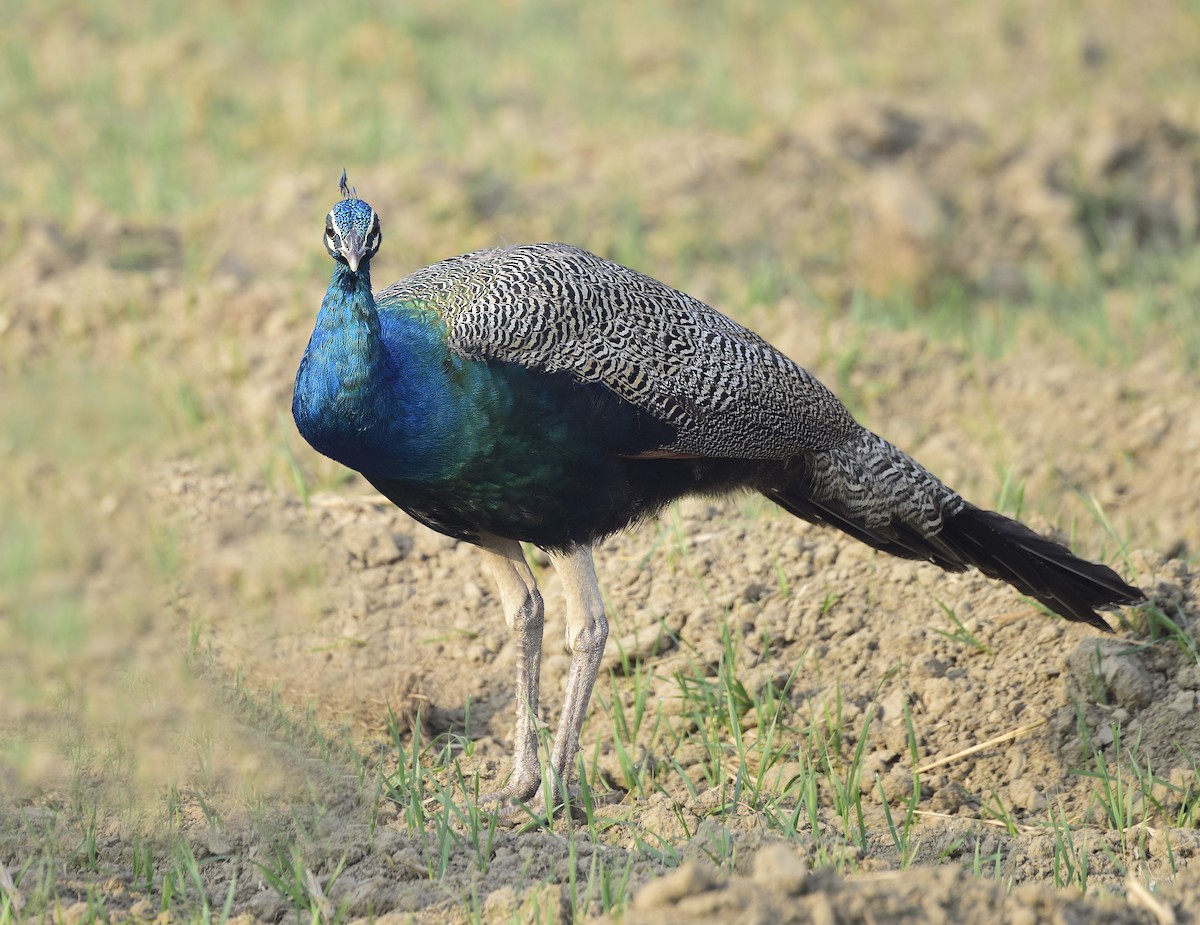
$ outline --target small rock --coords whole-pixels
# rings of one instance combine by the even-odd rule
[[[505,919],[512,920],[518,908],[517,894],[515,888],[511,886],[504,886],[488,894],[484,902],[484,913],[489,920],[498,921]]]
[[[884,794],[890,806],[895,806],[911,798],[913,793],[913,774],[910,768],[899,765],[893,767],[885,774],[880,777]],[[876,784],[875,793],[876,797],[878,793],[878,785]]]
[[[464,652],[464,656],[467,661],[476,664],[482,664],[490,661],[493,655],[484,643],[476,642],[469,645]]]
[[[1019,905],[1014,902],[1010,904],[1010,908],[1007,910],[1008,920],[1012,925],[1037,925],[1038,921],[1038,914],[1036,910],[1027,905]]]
[[[951,715],[952,710],[958,699],[959,693],[958,687],[947,677],[931,677],[918,689],[917,694],[926,707],[928,713],[933,716],[942,716]]]
[[[247,910],[258,919],[268,922],[276,922],[280,921],[289,908],[289,904],[278,894],[269,890],[263,890],[250,899]]]
[[[565,913],[562,889],[552,884],[545,883],[532,886],[519,894],[512,886],[503,887],[488,894],[484,902],[484,921],[511,921],[557,923],[565,921]]]
[[[814,549],[813,554],[813,565],[816,570],[824,571],[830,568],[836,561],[841,550],[836,544],[830,543],[823,543]]]
[[[362,881],[357,881],[343,874],[330,888],[329,899],[335,906],[351,916],[360,916],[369,915],[371,911],[389,905],[393,888],[387,878],[378,876]]]
[[[777,844],[764,847],[754,855],[752,879],[757,883],[765,887],[782,891],[788,894],[797,895],[803,892],[808,879],[809,871],[807,861],[799,855],[794,847],[782,844]]]
[[[624,662],[634,663],[641,662],[673,647],[676,642],[670,633],[665,631],[660,623],[655,622],[640,627],[616,640],[610,640],[605,651],[602,664],[604,671],[616,669]]]
[[[232,853],[232,848],[231,844],[224,832],[214,825],[209,827],[206,833],[205,842],[210,853],[214,855],[222,855]]]
[[[907,693],[902,688],[896,687],[890,691],[880,699],[879,704],[883,722],[891,724],[898,724],[904,721],[904,709],[908,701]]]
[[[381,565],[389,565],[402,559],[404,555],[397,541],[397,537],[388,531],[366,523],[351,523],[342,531],[341,542],[353,558],[367,568],[374,568]]]
[[[742,592],[742,597],[745,602],[752,603],[756,603],[766,596],[770,590],[767,586],[759,582],[753,581],[747,583]]]
[[[375,540],[367,550],[366,563],[369,568],[395,563],[404,557],[393,534],[385,532],[376,535]]]
[[[635,909],[647,909],[659,906],[676,904],[683,898],[713,889],[719,885],[720,881],[717,873],[713,868],[690,861],[685,863],[676,870],[648,883],[639,891],[632,904]]]
[[[1190,714],[1195,711],[1197,704],[1197,693],[1193,690],[1179,690],[1168,704],[1168,708],[1176,712],[1184,714]]]
[[[946,785],[934,791],[931,798],[930,805],[934,811],[946,814],[953,814],[969,802],[970,796],[962,786],[952,781],[948,781]]]
[[[876,749],[866,755],[863,761],[860,789],[864,793],[877,791],[876,778],[885,775],[898,758],[897,754],[886,749]]]
[[[374,853],[391,855],[400,850],[407,845],[407,839],[398,831],[386,829],[377,832],[374,842]]]
[[[84,920],[85,916],[89,914],[89,904],[85,902],[79,901],[65,908],[60,908],[56,910],[57,914],[55,920],[66,925],[76,925]]]
[[[1200,666],[1196,665],[1189,665],[1182,668],[1175,677],[1176,683],[1182,688],[1190,690],[1200,690]]]
[[[933,678],[941,678],[946,676],[947,664],[931,655],[925,655],[914,661],[910,674],[911,681],[923,681]]]
[[[1132,652],[1128,643],[1113,639],[1089,639],[1079,645],[1067,658],[1068,678],[1068,690],[1076,697],[1086,702],[1106,702],[1136,711],[1148,705],[1154,696],[1153,680],[1136,653]]]
[[[1031,780],[1024,778],[1011,781],[1007,788],[1010,806],[1020,809],[1028,813],[1036,812],[1044,808],[1046,802],[1044,796]]]
[[[832,900],[827,892],[819,892],[813,894],[808,903],[808,911],[809,921],[814,925],[836,925],[837,917]]]

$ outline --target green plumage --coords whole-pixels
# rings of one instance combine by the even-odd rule
[[[643,275],[566,245],[532,245],[469,254],[424,268],[374,297],[370,289],[369,259],[379,245],[378,218],[368,204],[349,197],[331,211],[325,241],[336,261],[334,275],[298,374],[293,408],[300,431],[316,449],[357,470],[396,504],[435,529],[472,542],[488,534],[561,550],[590,545],[686,494],[757,489],[800,517],[838,527],[879,549],[957,569],[974,565],[1032,595],[1066,616],[1105,626],[1091,607],[1137,599],[1138,593],[1105,567],[1081,562],[1060,546],[1057,561],[1042,548],[1032,557],[1029,531],[982,529],[981,513],[893,445],[858,425],[824,385],[757,336],[697,300]]]

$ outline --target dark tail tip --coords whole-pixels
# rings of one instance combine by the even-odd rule
[[[1127,583],[1111,568],[1079,558],[1064,546],[1039,535],[1024,525],[1003,515],[967,504],[958,514],[948,518],[938,538],[987,576],[1005,581],[1068,620],[1083,622],[1103,631],[1112,632],[1109,625],[1095,610],[1144,602],[1145,596],[1141,590]]]

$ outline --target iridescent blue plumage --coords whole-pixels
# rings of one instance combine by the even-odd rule
[[[538,372],[513,363],[465,358],[448,347],[445,321],[435,309],[421,303],[373,300],[367,262],[354,271],[338,262],[297,377],[292,410],[301,433],[318,451],[358,471],[412,516],[450,535],[477,542],[481,531],[559,549],[595,540],[658,508],[683,486],[714,481],[726,464],[693,460],[659,460],[653,463],[631,457],[669,441],[671,430],[598,385],[579,381],[563,373]],[[673,477],[682,466],[694,470],[681,480]]]
[[[450,535],[478,543],[481,532],[558,549],[591,542],[653,512],[682,491],[699,487],[721,488],[748,475],[745,465],[734,470],[726,461],[688,459],[644,460],[638,455],[669,443],[674,430],[596,383],[583,382],[565,373],[531,369],[516,363],[472,358],[450,348],[444,313],[432,298],[373,298],[369,259],[378,247],[378,218],[368,204],[349,197],[335,205],[326,223],[326,243],[336,267],[297,377],[292,410],[299,429],[314,448],[360,473],[412,516]]]
[[[837,528],[881,550],[959,571],[973,566],[1020,589],[1067,618],[1108,629],[1093,608],[1138,601],[1142,595],[1107,567],[1086,562],[1014,521],[974,507],[896,447],[857,424],[827,388],[756,335],[692,297],[634,271],[565,245],[545,244],[476,252],[423,268],[375,296],[369,266],[381,243],[380,218],[348,188],[343,173],[342,198],[327,216],[324,241],[335,268],[296,378],[292,411],[299,430],[315,449],[359,472],[394,503],[432,528],[479,545],[499,587],[506,618],[518,637],[514,770],[500,797],[525,801],[538,791],[538,677],[543,603],[519,542],[527,540],[549,551],[563,582],[572,667],[550,762],[559,787],[569,779],[583,719],[608,632],[590,553],[590,545],[686,494],[757,490],[798,517]]]

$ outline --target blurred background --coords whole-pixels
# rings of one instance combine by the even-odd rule
[[[1121,325],[1164,323],[1188,364],[1200,357],[1192,312],[1198,283],[1194,243],[1200,206],[1196,128],[1200,122],[1200,15],[1194,3],[844,3],[700,2],[563,4],[508,2],[230,6],[182,12],[172,3],[7,3],[0,66],[0,347],[9,370],[73,351],[97,363],[141,366],[187,417],[232,415],[251,428],[273,421],[328,267],[315,239],[342,169],[385,218],[388,246],[376,272],[380,284],[432,260],[496,242],[565,239],[646,270],[772,332],[798,326],[797,309],[926,327],[956,336],[1003,339],[1019,313],[1078,314],[1105,358],[1138,350]],[[267,391],[233,398],[227,388],[249,380]],[[1115,289],[1138,303],[1101,305]]]
[[[72,775],[61,746],[96,750],[113,769],[156,750],[167,765],[179,748],[191,687],[179,654],[198,639],[197,615],[170,604],[187,555],[152,501],[166,463],[182,459],[299,497],[345,485],[345,474],[306,450],[289,420],[291,381],[329,274],[320,232],[342,171],[383,217],[384,246],[373,272],[380,287],[423,264],[477,247],[547,239],[574,242],[687,290],[761,331],[829,381],[863,419],[905,445],[964,490],[994,499],[1000,473],[1013,464],[1051,517],[1075,486],[1013,447],[1054,447],[1078,413],[1067,410],[1038,429],[1028,412],[1072,392],[1090,428],[1119,427],[1148,455],[1192,402],[1200,353],[1200,6],[1193,0],[818,2],[454,2],[212,3],[0,1],[0,596],[0,783],[29,788]],[[1109,511],[1138,543],[1183,555],[1196,550],[1195,456],[1175,453],[1132,478],[1125,462],[1089,462],[1087,438],[1061,440],[1059,463],[1111,486]],[[970,386],[967,408],[981,407],[997,382],[990,422],[968,430],[983,458],[937,435],[936,415],[953,422],[959,393],[945,366],[958,364]],[[240,591],[239,606],[270,608],[295,585],[285,581]],[[1108,420],[1109,402],[1141,388],[1168,396]],[[1058,376],[1026,378],[1020,355],[1071,363]],[[1022,382],[1033,383],[1011,416],[1003,408]],[[104,750],[99,737],[138,745]]]

